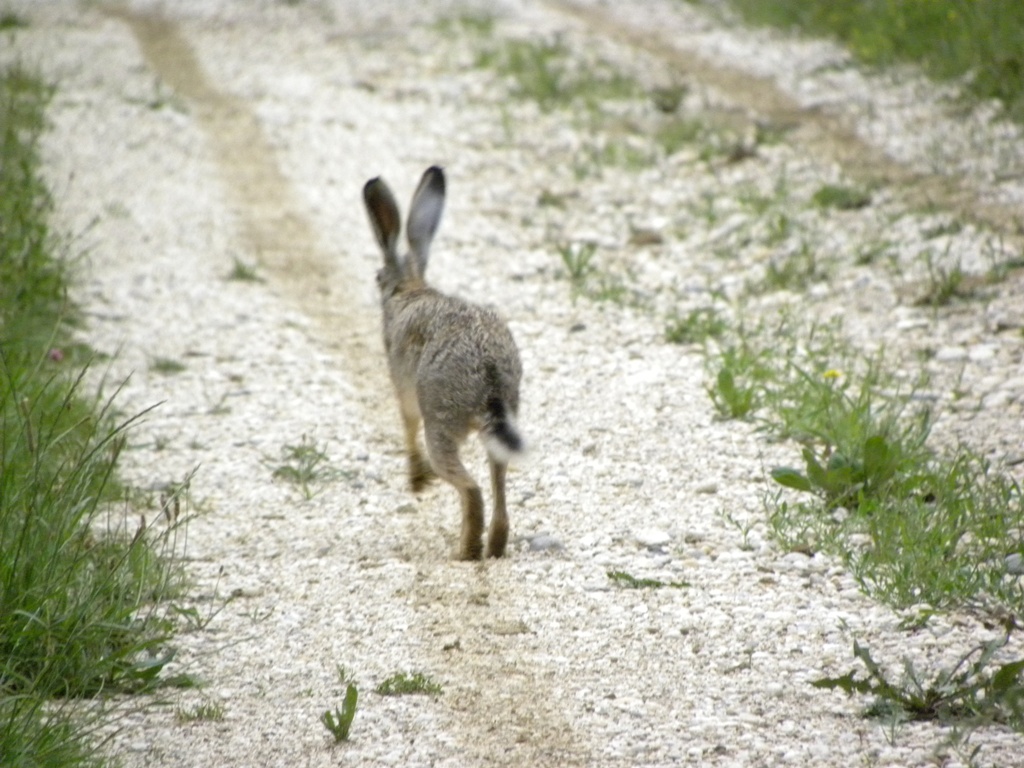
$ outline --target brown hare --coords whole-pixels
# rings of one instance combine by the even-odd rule
[[[380,177],[367,181],[362,192],[371,224],[383,252],[384,265],[377,275],[383,311],[383,335],[390,373],[403,419],[411,489],[420,491],[436,474],[459,490],[462,508],[460,559],[477,561],[483,554],[484,505],[481,489],[462,464],[458,450],[469,434],[478,432],[488,453],[494,507],[489,529],[487,554],[492,557],[504,556],[509,530],[505,492],[506,467],[510,457],[523,451],[524,442],[515,424],[518,409],[521,364],[516,344],[505,322],[493,311],[436,291],[424,282],[429,250],[442,215],[445,196],[445,178],[442,169],[433,166],[425,171],[412,199],[406,227],[410,252],[403,258],[398,253],[401,216],[393,194]],[[422,420],[429,463],[425,460],[417,436]]]

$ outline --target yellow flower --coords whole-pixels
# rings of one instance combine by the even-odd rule
[[[834,380],[839,378],[842,376],[842,372],[838,370],[834,369],[829,369],[822,374],[824,379]]]

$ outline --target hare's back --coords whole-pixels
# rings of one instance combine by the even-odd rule
[[[483,409],[490,397],[499,396],[514,408],[518,406],[518,388],[521,375],[521,364],[516,344],[505,322],[492,310],[455,299],[449,299],[436,309],[420,362],[417,378],[421,395],[431,395],[468,409]]]

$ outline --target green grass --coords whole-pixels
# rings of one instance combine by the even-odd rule
[[[436,30],[447,37],[456,32],[462,32],[481,37],[488,37],[493,34],[496,18],[488,12],[474,12],[464,11],[454,16],[442,18],[435,25]]]
[[[968,611],[1008,627],[1019,627],[1024,617],[1024,585],[1008,569],[1008,555],[1024,552],[1024,493],[1019,485],[963,446],[942,452],[929,445],[932,411],[913,398],[916,386],[893,374],[894,363],[882,353],[866,357],[843,339],[839,325],[803,327],[785,316],[780,322],[744,327],[710,350],[719,376],[709,390],[721,413],[751,419],[772,438],[791,440],[799,450],[799,466],[776,466],[770,473],[779,490],[765,494],[769,531],[783,550],[825,554],[840,559],[868,596],[901,610]],[[815,686],[875,697],[865,714],[885,718],[895,725],[907,720],[932,719],[969,728],[999,722],[1024,731],[1024,662],[996,655],[1006,640],[972,649],[958,664],[927,678],[906,658],[902,679],[892,680],[860,645],[854,644],[854,655],[869,672],[817,680]]]
[[[856,210],[869,206],[872,200],[870,193],[865,190],[854,187],[826,184],[819,188],[812,197],[812,202],[820,208],[833,208],[839,210]]]
[[[959,262],[953,263],[948,266],[940,262],[932,251],[927,250],[922,255],[928,274],[923,293],[915,301],[915,305],[936,308],[948,305],[958,298],[964,298],[967,294],[965,287],[965,274]],[[945,262],[950,261],[946,257]]]
[[[225,716],[225,709],[222,704],[215,702],[205,702],[189,707],[179,707],[175,709],[175,719],[178,723],[183,724],[206,721],[211,722],[218,722],[223,720]]]
[[[69,285],[68,260],[54,257],[62,248],[47,219],[53,203],[39,173],[37,145],[52,90],[31,73],[14,66],[0,73],[0,392],[0,606],[0,755],[13,765],[100,765],[91,736],[95,724],[85,715],[72,717],[67,699],[153,687],[172,654],[166,648],[172,629],[155,603],[178,587],[177,572],[164,556],[174,545],[175,526],[162,528],[162,534],[127,519],[114,471],[133,419],[114,421],[111,398],[86,396],[82,367],[68,351],[80,349],[70,334],[79,319],[75,306],[66,299]]]
[[[886,65],[897,62],[914,62],[936,79],[964,79],[970,92],[980,99],[999,99],[1011,116],[1018,120],[1024,119],[1024,6],[1019,0],[865,0],[837,3],[830,0],[729,0],[749,22],[796,29],[810,34],[833,36],[847,46],[860,61],[874,65]]]
[[[325,728],[331,733],[334,738],[335,742],[343,742],[348,740],[350,734],[351,726],[357,710],[358,698],[358,690],[354,684],[348,683],[346,687],[346,693],[341,707],[335,707],[333,714],[329,709],[323,712],[320,719]]]
[[[0,698],[0,764],[7,766],[44,766],[85,768],[90,767],[100,768],[104,764],[90,740],[91,727],[73,716],[67,703],[49,703],[41,696],[17,696],[2,694]]]
[[[780,321],[731,331],[711,349],[709,393],[723,417],[751,419],[774,438],[794,441],[800,461],[774,468],[771,475],[781,490],[768,496],[769,527],[783,548],[808,552],[821,551],[842,559],[867,594],[899,609],[924,603],[942,610],[968,607],[977,611],[1024,618],[1024,587],[1005,572],[1005,556],[1024,551],[1024,495],[1018,485],[963,446],[940,453],[929,444],[932,410],[913,397],[921,382],[895,375],[893,362],[881,353],[867,357],[846,342],[838,325],[803,326],[784,316]]]
[[[687,582],[678,581],[668,582],[659,579],[649,578],[638,578],[624,571],[608,571],[606,574],[610,581],[625,589],[655,589],[667,587],[674,588],[684,588],[690,586]]]
[[[827,268],[818,257],[815,247],[804,240],[795,247],[768,261],[763,279],[760,283],[750,283],[747,287],[748,291],[755,294],[765,292],[785,290],[796,292],[802,292],[815,282],[824,282],[828,277],[829,273]]]
[[[314,439],[303,434],[298,444],[288,444],[282,447],[280,454],[280,463],[273,467],[272,477],[277,480],[282,480],[298,487],[304,499],[309,500],[319,493],[323,484],[340,478],[351,479],[352,473],[331,467],[329,458],[325,450],[326,446],[317,444]],[[265,459],[265,463],[272,466],[276,461]]]
[[[670,156],[685,147],[695,145],[704,137],[708,130],[703,121],[697,118],[685,117],[674,117],[662,122],[655,131],[655,140],[661,146],[666,156]]]
[[[715,310],[711,308],[696,308],[684,315],[674,315],[667,321],[665,329],[665,338],[669,343],[680,344],[703,343],[709,339],[718,338],[727,331],[727,321]]]
[[[157,356],[150,361],[149,368],[152,371],[164,375],[172,375],[183,372],[187,369],[186,365],[180,361],[171,358],[161,357]]]
[[[841,690],[849,694],[870,694],[875,699],[865,712],[868,716],[901,722],[910,721],[934,720],[944,723],[970,722],[974,724],[1000,723],[1009,725],[1019,731],[1024,730],[1024,660],[1006,662],[993,669],[996,655],[1006,643],[1008,637],[975,646],[951,667],[942,669],[929,680],[924,678],[910,659],[905,659],[902,679],[895,682],[871,656],[869,649],[854,642],[853,653],[867,671],[867,675],[860,678],[854,670],[838,678],[821,678],[812,683],[815,687]]]
[[[2,11],[0,14],[0,32],[27,28],[28,24],[22,17],[10,11]]]
[[[379,684],[375,690],[378,694],[387,696],[410,695],[418,694],[427,695],[439,695],[444,691],[440,685],[421,673],[396,673]]]
[[[556,246],[559,256],[569,279],[575,287],[581,287],[588,277],[595,272],[596,267],[594,261],[597,247],[595,243],[589,242],[572,242],[568,243],[561,243]]]
[[[522,100],[533,101],[545,112],[578,104],[594,109],[599,108],[604,102],[632,98],[640,92],[637,82],[601,60],[584,62],[573,56],[569,47],[558,37],[547,40],[504,39],[497,47],[487,47],[478,55],[477,66],[494,69],[500,76],[510,79],[512,96]]]
[[[235,256],[233,262],[233,266],[226,279],[230,281],[247,282],[253,282],[257,283],[264,282],[263,278],[259,274],[256,266],[247,263]]]

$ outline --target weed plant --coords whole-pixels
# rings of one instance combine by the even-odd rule
[[[811,683],[816,687],[874,696],[874,702],[865,710],[868,716],[904,721],[915,720],[937,720],[941,722],[968,721],[974,724],[1003,723],[1024,731],[1024,660],[1005,662],[992,670],[996,655],[1006,643],[1005,637],[977,646],[961,657],[953,667],[941,670],[930,680],[925,680],[910,659],[904,659],[902,680],[894,683],[871,655],[869,649],[854,642],[853,653],[867,671],[866,677],[859,677],[855,670],[837,678],[822,678]]]
[[[575,289],[580,289],[591,274],[595,272],[596,268],[593,262],[596,254],[596,244],[588,242],[575,242],[571,243],[562,243],[557,246],[557,250],[568,277]]]
[[[768,348],[755,343],[757,337],[747,335],[741,327],[740,331],[725,335],[713,345],[709,345],[706,361],[712,375],[712,383],[705,387],[720,416],[727,419],[745,419],[753,416],[763,405],[764,395],[768,392],[767,383],[775,377],[779,357]]]
[[[297,486],[305,500],[310,500],[320,492],[322,484],[341,477],[350,477],[349,473],[332,468],[324,446],[317,444],[314,439],[303,434],[299,443],[285,445],[281,450],[281,463],[274,467],[272,474],[273,478],[283,480]],[[268,463],[274,463],[267,459]]]
[[[321,721],[337,742],[342,742],[348,740],[352,723],[356,713],[358,701],[358,691],[355,685],[350,683],[346,688],[346,693],[341,707],[336,707],[333,713],[329,710],[324,711],[321,716]]]

